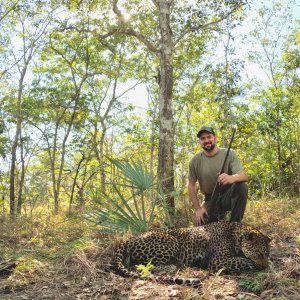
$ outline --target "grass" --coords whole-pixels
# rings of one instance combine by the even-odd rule
[[[262,291],[264,287],[263,281],[264,281],[265,274],[261,272],[258,273],[254,275],[256,276],[253,278],[242,279],[238,281],[238,287],[242,290],[243,290],[255,293],[256,294]]]
[[[32,217],[21,217],[14,220],[5,217],[0,218],[0,256],[3,260],[11,258],[18,260],[17,266],[11,275],[0,279],[0,299],[40,298],[61,299],[73,299],[78,294],[82,295],[82,299],[92,299],[105,294],[108,299],[119,299],[129,295],[134,286],[132,279],[124,279],[112,273],[109,268],[109,263],[117,237],[107,236],[94,230],[92,224],[80,218],[69,218],[62,214],[50,216],[42,213],[38,213]],[[176,292],[178,299],[236,299],[236,295],[251,294],[254,298],[257,295],[271,298],[272,291],[284,299],[297,299],[296,295],[300,293],[299,285],[300,271],[299,265],[300,259],[299,244],[300,240],[299,221],[300,213],[298,200],[286,199],[268,199],[261,201],[253,200],[249,201],[244,221],[259,228],[272,238],[271,265],[270,269],[264,272],[244,274],[237,276],[219,275],[212,277],[204,270],[196,271],[191,268],[184,271],[187,277],[199,276],[204,279],[201,291],[197,291],[186,288],[182,288]],[[166,288],[155,283],[147,282],[140,286],[135,286],[137,293],[144,293],[146,298],[148,291],[155,289],[156,293],[166,293]],[[190,223],[190,219],[184,220],[184,214],[180,213],[181,223]],[[12,293],[14,298],[9,298]],[[185,210],[180,208],[180,212]],[[46,286],[50,288],[43,289]]]
[[[40,215],[33,218],[21,217],[12,220],[8,218],[1,220],[3,230],[0,235],[0,256],[3,260],[11,258],[19,260],[17,266],[13,275],[16,279],[18,276],[18,281],[22,278],[30,277],[36,273],[40,276],[42,271],[47,270],[47,267],[62,263],[76,252],[92,246],[92,242],[90,238],[91,233],[91,229],[87,223],[83,221],[78,222],[78,219],[69,219],[62,215],[48,216]]]

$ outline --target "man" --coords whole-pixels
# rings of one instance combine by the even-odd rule
[[[247,186],[245,183],[248,179],[238,158],[234,151],[230,150],[224,170],[224,174],[219,174],[226,155],[227,149],[219,148],[216,143],[217,137],[212,127],[203,126],[198,133],[199,143],[204,150],[194,156],[191,161],[189,167],[189,177],[188,190],[189,196],[192,201],[195,210],[196,218],[196,224],[199,225],[219,220],[224,218],[226,211],[231,211],[231,216],[230,221],[241,221],[243,217],[246,206],[247,198]],[[216,193],[217,200],[216,204],[212,206],[211,196],[216,182],[218,182],[219,187]],[[200,191],[205,195],[204,204],[201,206],[199,202],[197,180],[200,187]]]

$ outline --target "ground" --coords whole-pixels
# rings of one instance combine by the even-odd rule
[[[238,276],[232,276],[219,274],[212,276],[206,270],[192,269],[181,270],[181,274],[187,277],[196,277],[201,278],[202,284],[199,288],[171,285],[164,285],[149,279],[145,280],[120,277],[112,272],[109,264],[114,245],[114,237],[106,236],[94,230],[89,224],[77,219],[62,216],[58,217],[40,218],[25,217],[17,220],[0,219],[2,230],[0,234],[0,263],[9,259],[16,261],[16,265],[12,272],[6,274],[0,271],[0,299],[6,300],[11,299],[98,299],[102,300],[109,299],[288,299],[299,299],[300,291],[299,281],[300,277],[300,231],[299,226],[300,212],[297,208],[299,203],[285,199],[284,202],[279,200],[261,201],[251,201],[248,206],[245,221],[249,224],[254,225],[272,238],[271,247],[271,260],[269,269],[263,272],[243,274]]]

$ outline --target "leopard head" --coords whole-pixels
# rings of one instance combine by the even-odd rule
[[[251,228],[246,228],[242,234],[240,242],[241,242],[240,248],[244,256],[248,258],[254,262],[258,269],[264,269],[268,266],[268,262],[270,251],[270,243],[271,239],[256,229]]]

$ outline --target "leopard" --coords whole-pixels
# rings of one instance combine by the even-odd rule
[[[149,263],[155,266],[154,270],[180,269],[186,267],[194,267],[202,269],[208,269],[210,273],[222,272],[228,274],[239,274],[243,272],[254,271],[258,271],[267,268],[270,254],[270,238],[259,230],[253,227],[240,222],[231,222],[223,220],[196,227],[184,228],[157,229],[130,238],[125,240],[118,245],[114,253],[112,261],[112,266],[115,272],[124,277],[139,277],[137,271],[132,271],[132,267],[140,264],[145,265]],[[175,278],[166,278],[165,281],[173,281],[178,284],[188,284],[194,280]],[[199,280],[194,279],[195,283],[199,283]]]

